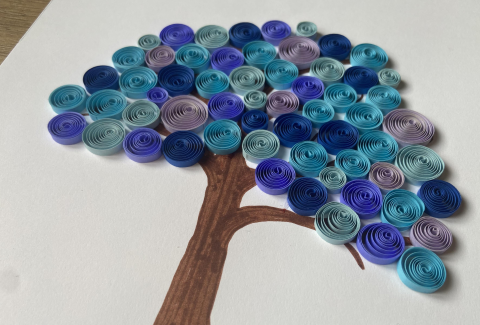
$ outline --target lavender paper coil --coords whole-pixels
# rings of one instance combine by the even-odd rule
[[[391,135],[399,144],[404,146],[417,144],[422,145],[426,145],[430,143],[434,136],[435,132],[435,128],[428,118],[418,112],[408,109],[396,109],[389,113],[384,118],[383,131]]]
[[[281,41],[279,45],[279,57],[284,60],[291,62],[295,64],[299,70],[307,69],[311,67],[312,62],[319,58],[320,54],[320,50],[317,44],[312,40],[306,37],[295,36],[293,37],[289,37]]]
[[[413,246],[419,247],[423,247],[438,254],[442,254],[448,250],[451,246],[453,241],[453,236],[450,230],[439,220],[432,217],[426,216],[422,217],[414,224],[410,230],[410,238]]]
[[[271,116],[276,118],[284,114],[292,113],[298,110],[300,103],[299,99],[294,93],[287,91],[276,91],[278,92],[273,92],[267,97],[266,108],[266,112]]]
[[[384,162],[377,162],[372,165],[369,174],[369,180],[374,183],[385,193],[389,191],[401,188],[403,186],[405,179],[403,173],[399,168],[392,164]]]
[[[161,118],[164,125],[167,130],[172,133],[176,131],[191,131],[198,132],[202,131],[208,118],[208,110],[207,105],[200,100],[192,96],[186,95],[182,95],[170,99],[164,104],[161,110]]]

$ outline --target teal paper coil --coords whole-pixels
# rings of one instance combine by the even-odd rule
[[[328,193],[333,194],[339,194],[344,186],[345,186],[347,182],[347,178],[344,172],[340,169],[332,166],[333,167],[326,167],[320,172],[319,177],[320,182],[324,184],[327,189]]]
[[[398,87],[401,81],[401,75],[396,71],[392,69],[388,69],[387,68],[380,70],[378,73],[379,83],[380,85],[389,86],[394,88]]]
[[[115,90],[105,89],[96,92],[88,98],[86,105],[87,111],[92,119],[95,121],[100,119],[105,118],[121,119],[123,111],[128,104],[126,97],[120,92]]]
[[[399,189],[389,191],[384,198],[381,213],[381,221],[384,223],[388,223],[396,227],[400,231],[404,231],[409,230],[414,223],[418,221],[423,214],[425,209],[425,205],[419,197],[410,191]]]
[[[155,35],[148,34],[141,37],[138,41],[138,46],[144,50],[146,52],[160,45],[161,45],[161,41],[159,37]]]
[[[316,99],[306,102],[303,107],[302,115],[306,117],[311,121],[314,128],[319,128],[325,123],[332,120],[335,113],[334,109],[332,105],[323,100]]]
[[[255,41],[248,43],[243,47],[242,52],[244,56],[246,63],[249,65],[263,70],[267,64],[274,60],[277,54],[275,46],[267,42],[263,41]]]
[[[233,121],[229,120],[219,120],[211,123],[205,128],[204,133],[204,140],[206,145],[209,150],[216,154],[221,155],[226,155],[230,154],[234,152],[240,147],[241,141],[241,130],[237,123]]]
[[[49,103],[55,113],[59,114],[67,112],[75,112],[79,113],[83,111],[86,107],[87,95],[85,89],[77,85],[65,85],[57,88],[50,94],[49,99]]]
[[[245,106],[247,110],[253,110],[257,109],[258,110],[265,111],[265,107],[267,102],[267,97],[266,93],[256,90],[252,90],[254,91],[249,91],[245,93],[243,99]]]
[[[242,147],[243,157],[247,160],[253,163],[259,163],[267,159],[276,157],[280,148],[280,142],[277,136],[273,133],[269,131],[265,130],[254,130],[247,135],[243,140]]]
[[[412,184],[416,185],[420,185],[427,181],[438,178],[443,172],[445,168],[445,165],[443,161],[433,149],[419,145],[410,145],[399,150],[395,161],[395,165],[400,168],[404,175],[406,180]]]
[[[315,23],[304,21],[306,22],[300,22],[297,26],[296,31],[296,35],[299,36],[307,37],[313,40],[315,40],[315,39],[317,35],[317,27]]]
[[[147,97],[148,91],[156,86],[157,82],[157,76],[154,71],[148,68],[144,67],[135,67],[129,69],[123,73],[120,77],[119,85],[122,92],[126,97],[134,99],[142,99]]]
[[[348,85],[341,83],[336,83],[338,84],[333,84],[327,87],[324,94],[324,100],[328,103],[334,108],[336,113],[344,113],[350,107],[357,102],[357,93],[354,88]]]
[[[123,141],[125,137],[125,130],[123,124],[118,120],[106,118],[94,122],[85,128],[82,135],[82,140],[87,149],[94,154],[101,156],[113,155],[123,149]]]
[[[376,107],[370,104],[361,102],[353,104],[347,111],[344,120],[355,126],[359,130],[360,135],[366,132],[379,129],[383,122],[383,115],[381,111]]]
[[[206,48],[211,52],[220,47],[227,45],[229,41],[229,35],[228,31],[224,28],[220,26],[214,25],[208,25],[199,29],[195,34],[195,43],[199,44]]]
[[[248,66],[243,66],[233,70],[230,74],[229,78],[230,80],[230,84],[235,93],[241,95],[245,95],[248,91],[260,90],[260,91],[264,89],[265,81],[265,77],[262,71],[254,67]]]
[[[351,50],[350,57],[350,62],[352,66],[361,66],[369,68],[377,72],[383,69],[386,65],[388,61],[388,57],[385,51],[381,48],[373,44],[364,43],[356,46]]]
[[[360,219],[356,213],[349,207],[337,202],[329,202],[320,208],[317,212],[315,218],[315,223],[314,223],[317,234],[328,243],[338,245],[349,243],[355,238],[360,229],[361,225]]]
[[[210,52],[204,47],[200,45],[196,44],[186,44],[179,49],[176,54],[176,60],[177,64],[183,65],[188,67],[192,69],[195,74],[199,74],[209,68],[211,59]]]
[[[332,58],[325,57],[321,57],[312,62],[310,69],[310,74],[316,77],[322,81],[326,87],[330,86],[330,85],[342,82],[345,71],[344,65],[340,62]]]
[[[308,177],[318,177],[319,173],[326,167],[328,160],[328,154],[322,145],[316,142],[310,141],[304,141],[295,144],[291,149],[290,153],[289,162],[291,166],[295,169],[297,175]]]
[[[299,76],[299,71],[296,65],[290,62],[282,60],[277,59],[272,61],[265,66],[265,76],[268,83],[272,88],[279,90],[283,90],[291,88],[293,81]]]
[[[147,100],[139,100],[134,102],[127,106],[123,112],[122,117],[127,128],[133,130],[139,128],[149,128],[154,129],[159,125],[160,121],[160,110],[156,104],[151,102]]]
[[[366,155],[370,160],[372,164],[378,162],[386,162],[390,163],[393,162],[398,152],[399,148],[398,144],[393,137],[386,133],[381,131],[371,131],[366,133],[361,136],[357,145],[358,150]]]
[[[378,85],[371,88],[369,90],[366,97],[366,103],[370,103],[380,109],[384,115],[399,107],[401,103],[401,97],[398,91],[391,87],[382,85]]]
[[[336,155],[335,162],[335,166],[341,170],[345,173],[349,181],[356,179],[366,179],[369,172],[371,165],[370,161],[366,155],[359,151],[351,149],[346,149],[341,151]]]
[[[137,67],[145,65],[145,53],[143,49],[135,46],[130,46],[119,49],[115,52],[112,57],[113,64],[116,69],[121,73],[122,73],[128,69],[133,67]]]
[[[215,94],[227,91],[229,88],[229,78],[226,74],[221,71],[210,69],[203,72],[198,75],[195,81],[196,88],[200,96],[204,98],[209,99]]]

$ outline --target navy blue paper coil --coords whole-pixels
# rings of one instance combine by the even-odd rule
[[[392,136],[384,132],[380,131],[371,131],[362,135],[358,143],[358,150],[363,153],[369,158],[372,163],[381,162],[385,162],[392,163],[397,155],[399,149],[398,144]]]
[[[239,51],[233,48],[219,48],[212,53],[211,62],[213,69],[222,71],[228,76],[232,70],[241,66],[244,64],[244,58],[243,54]]]
[[[214,95],[211,97],[208,103],[209,116],[215,120],[228,119],[233,121],[237,121],[241,118],[245,108],[244,104],[241,98],[237,95],[232,93],[227,92],[223,92]]]
[[[267,114],[259,110],[250,110],[243,114],[241,122],[242,130],[247,134],[255,130],[263,129],[267,131],[268,127],[269,118]]]
[[[268,83],[272,88],[279,90],[284,90],[292,87],[293,82],[299,76],[299,71],[296,65],[292,63],[285,60],[273,60],[265,66],[265,76]]]
[[[319,143],[326,149],[328,153],[334,155],[338,154],[342,150],[355,148],[358,142],[359,136],[359,132],[354,126],[347,122],[340,120],[336,120],[334,121],[330,121],[322,125],[319,130],[317,141]]]
[[[382,207],[383,200],[382,199],[382,194],[378,186],[369,180],[357,179],[349,182],[342,188],[340,202],[348,206],[358,214],[361,219],[370,219],[378,215]]]
[[[165,158],[171,165],[178,167],[189,167],[195,165],[203,157],[205,148],[203,140],[193,132],[189,131],[178,131],[173,133],[172,133],[166,137],[163,143],[162,148]]]
[[[132,160],[139,163],[146,163],[154,161],[160,158],[162,154],[162,140],[159,133],[154,130],[147,128],[139,128],[130,132],[125,138],[123,142],[123,147],[127,156]]]
[[[327,165],[328,159],[328,155],[326,151],[323,146],[315,142],[311,141],[305,141],[297,143],[293,146],[290,152],[289,162],[293,167],[298,175],[308,177],[318,177],[320,173]]]
[[[323,100],[316,99],[309,101],[303,106],[302,115],[306,117],[311,121],[314,128],[320,128],[323,124],[332,120],[335,113],[334,108],[330,104]]]
[[[355,104],[348,108],[344,119],[348,122],[353,125],[359,130],[360,134],[363,134],[369,131],[376,130],[380,128],[383,122],[383,115],[380,109],[371,104],[360,102]]]
[[[377,73],[373,70],[369,68],[360,66],[352,66],[345,71],[344,78],[344,83],[351,86],[359,94],[367,94],[370,88],[371,88],[378,84],[378,77]]]
[[[425,205],[425,212],[429,215],[436,218],[447,218],[457,211],[461,204],[462,200],[460,193],[452,184],[441,180],[431,180],[423,183],[418,191],[417,196],[422,200]]]
[[[89,94],[92,94],[100,90],[107,89],[111,89],[115,90],[119,89],[119,76],[117,70],[112,67],[108,66],[97,66],[90,69],[84,74],[83,78],[83,82],[86,89]]]
[[[315,77],[307,76],[300,76],[293,82],[292,87],[292,92],[297,95],[299,99],[301,104],[304,104],[309,101],[314,99],[318,99],[322,97],[325,89],[323,82],[319,79]]]
[[[390,264],[398,260],[401,256],[405,248],[405,243],[402,235],[396,228],[391,225],[383,223],[373,223],[363,227],[359,232],[357,236],[357,248],[362,256],[369,261],[375,264],[384,265]]]
[[[221,71],[210,69],[205,71],[198,75],[195,81],[195,85],[198,93],[201,97],[208,99],[212,98],[216,94],[228,91],[229,87],[229,78],[226,74]]]
[[[340,168],[346,175],[349,182],[356,179],[366,179],[372,165],[371,164],[368,158],[362,153],[356,150],[350,149],[345,149],[338,153],[335,159],[335,167]]]
[[[156,88],[153,88],[147,92],[147,99],[152,102],[156,104],[160,109],[169,98],[168,93],[165,89],[158,87],[154,87]]]
[[[246,22],[242,22],[234,25],[230,28],[229,32],[230,44],[235,47],[241,49],[248,43],[253,41],[260,40],[262,36],[259,28],[255,25],[251,23]]]
[[[190,27],[183,24],[172,24],[163,28],[160,34],[160,38],[163,44],[169,46],[176,51],[182,46],[186,44],[194,42],[194,31]]]
[[[261,41],[255,41],[247,44],[243,47],[242,52],[246,62],[249,65],[257,68],[263,70],[267,64],[274,60],[277,54],[275,47],[271,44],[267,42]]]
[[[279,138],[280,142],[283,146],[289,147],[293,147],[296,143],[309,140],[311,136],[312,132],[312,124],[310,120],[302,116],[292,113],[284,114],[276,118],[273,127],[273,133]]]
[[[134,99],[139,99],[146,98],[148,91],[155,87],[157,83],[157,77],[154,71],[148,68],[144,67],[135,67],[128,69],[121,75],[119,83],[121,91],[126,97]]]
[[[255,181],[258,187],[264,192],[271,195],[278,195],[286,193],[291,184],[293,183],[296,177],[295,171],[289,163],[281,159],[275,158],[269,158],[258,164],[258,165],[255,171]]]
[[[170,65],[160,70],[158,74],[158,81],[160,86],[166,90],[171,97],[190,94],[193,91],[195,84],[194,85],[195,79],[194,72],[191,68],[181,65]]]
[[[121,73],[128,69],[133,67],[144,66],[145,64],[145,53],[143,49],[139,47],[133,46],[129,46],[120,49],[115,52],[112,57],[112,61],[115,68]]]
[[[48,130],[54,141],[60,144],[65,145],[70,145],[78,143],[82,141],[82,135],[83,131],[87,125],[85,118],[81,114],[74,112],[67,112],[58,115],[51,119],[48,124]]]
[[[211,123],[205,128],[204,133],[204,137],[205,143],[208,149],[214,153],[220,155],[226,155],[230,154],[234,152],[240,147],[241,141],[241,130],[237,123],[233,121],[229,120],[219,120]]]
[[[94,121],[104,118],[122,119],[122,114],[128,103],[126,97],[122,93],[115,90],[107,89],[97,92],[88,98],[86,105],[86,109],[90,116]]]
[[[318,44],[320,49],[321,57],[328,57],[333,58],[339,61],[342,61],[348,58],[351,50],[351,42],[345,36],[338,34],[330,34],[322,36],[318,41]]]
[[[287,202],[292,210],[296,213],[303,216],[313,216],[327,201],[328,195],[326,187],[318,180],[310,177],[303,177],[295,180],[291,185],[288,190]]]
[[[261,31],[263,38],[268,42],[276,46],[278,46],[281,41],[291,35],[291,30],[290,26],[286,23],[281,21],[276,20],[272,20],[267,22],[262,26]]]
[[[208,69],[210,65],[210,53],[207,49],[200,45],[196,44],[186,44],[180,48],[177,52],[175,56],[177,64],[183,65],[188,67],[192,69],[196,75]]]
[[[388,61],[388,57],[384,50],[376,45],[366,43],[364,44],[360,44],[354,47],[351,52],[350,57],[350,62],[352,66],[361,66],[370,68],[376,72],[378,72],[383,69],[386,65]]]

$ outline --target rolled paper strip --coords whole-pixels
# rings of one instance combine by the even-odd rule
[[[238,95],[232,93],[226,92],[222,92],[224,93],[219,93],[212,96],[208,103],[208,108],[210,117],[214,120],[228,119],[234,121],[238,121],[242,117],[244,110],[244,104],[242,100]]]
[[[401,189],[391,190],[384,198],[381,214],[381,220],[382,222],[391,224],[401,231],[407,231],[414,223],[418,221],[423,214],[425,209],[425,206],[418,196],[409,191]]]
[[[255,130],[261,130],[259,129],[267,130],[268,126],[269,118],[267,114],[259,110],[250,110],[243,114],[241,122],[242,130],[247,134]]]
[[[221,71],[228,75],[236,68],[241,67],[244,63],[244,58],[242,53],[236,49],[232,48],[220,48],[213,52],[211,61],[213,69]]]
[[[347,178],[345,174],[342,170],[332,166],[333,167],[326,167],[320,172],[319,176],[319,180],[324,184],[327,189],[328,193],[335,194],[340,193],[342,188],[344,187],[347,182]]]
[[[401,256],[405,248],[405,243],[402,234],[394,227],[388,224],[380,223],[372,223],[363,227],[358,234],[357,239],[357,248],[362,256],[369,261],[375,264],[385,265],[390,264],[398,260]]]
[[[350,57],[350,62],[352,66],[361,66],[369,68],[377,72],[383,69],[386,65],[388,61],[388,57],[386,53],[383,49],[378,46],[372,44],[364,43],[356,46],[351,50]]]
[[[162,140],[160,134],[154,130],[147,128],[138,128],[129,133],[125,138],[123,142],[123,147],[128,158],[136,162],[141,163],[146,163],[154,161],[160,158],[162,154]]]
[[[208,119],[208,109],[205,103],[195,97],[186,95],[182,95],[169,99],[163,106],[161,110],[161,119],[167,131],[172,133],[178,131],[192,131],[197,133],[203,130],[204,126]]]
[[[389,69],[385,68],[387,69],[383,69],[378,72],[379,82],[380,85],[389,86],[394,88],[398,87],[401,81],[401,77],[399,73],[393,69]]]
[[[292,87],[292,92],[297,95],[302,105],[311,100],[320,98],[323,96],[325,88],[323,82],[319,79],[315,77],[307,76],[300,76],[293,82]]]
[[[299,76],[299,71],[296,65],[290,62],[283,60],[273,60],[265,66],[265,76],[268,83],[272,88],[279,90],[284,90],[292,87],[293,81]]]
[[[90,69],[84,74],[83,78],[83,82],[88,93],[91,94],[95,93],[97,91],[105,89],[111,89],[115,90],[119,89],[119,76],[117,70],[109,66],[97,66]]]
[[[443,172],[445,168],[445,164],[435,151],[427,147],[416,145],[412,145],[400,149],[395,160],[395,165],[401,169],[407,181],[415,185],[420,185],[427,181],[429,181],[438,178]]]
[[[109,89],[105,89],[97,92],[88,98],[86,105],[86,109],[90,116],[94,121],[104,118],[122,119],[122,113],[128,104],[127,99],[121,92],[114,90]]]
[[[121,121],[113,119],[106,118],[94,122],[85,128],[82,134],[82,140],[88,150],[94,154],[101,156],[105,156],[112,155],[120,151],[122,148],[123,141],[125,137],[125,130]]]
[[[324,100],[328,103],[334,108],[336,113],[342,113],[346,112],[349,108],[357,102],[357,93],[354,88],[346,84],[338,83],[339,84],[334,84],[327,87],[324,94]]]
[[[338,34],[329,34],[321,37],[318,41],[318,45],[320,49],[322,57],[328,57],[340,61],[347,59],[350,53],[351,49],[351,42],[345,36]]]
[[[360,229],[361,225],[360,219],[356,213],[349,207],[341,203],[332,201],[324,205],[316,212],[315,221],[314,223],[316,231],[321,238],[331,244],[339,245],[351,242],[357,235]]]
[[[333,155],[338,154],[342,150],[355,148],[357,144],[359,136],[359,132],[354,126],[347,122],[340,120],[336,120],[327,122],[320,127],[317,139],[317,142],[321,144],[325,148],[327,152]]]
[[[139,99],[146,98],[148,91],[155,87],[157,83],[157,77],[155,73],[151,69],[144,67],[135,67],[128,69],[121,75],[119,84],[122,92],[126,97],[134,99]]]
[[[266,112],[271,116],[276,118],[284,114],[296,112],[299,108],[300,102],[297,96],[293,93],[289,91],[277,91],[270,93],[267,98],[266,108]]]
[[[281,41],[279,45],[279,57],[284,60],[294,63],[298,68],[299,70],[308,69],[315,60],[319,58],[320,54],[320,50],[318,46],[314,41],[307,37],[293,36],[294,37],[289,37]]]
[[[425,203],[425,212],[431,216],[437,218],[447,218],[457,211],[461,204],[462,199],[458,190],[450,183],[440,180],[432,180],[424,183],[418,191],[417,195]]]
[[[343,171],[346,175],[348,180],[350,181],[358,179],[365,179],[369,173],[371,165],[369,160],[363,153],[356,150],[350,149],[345,149],[338,153],[335,159],[335,166]]]
[[[165,89],[159,87],[155,87],[153,88],[147,92],[147,99],[152,102],[156,104],[160,109],[169,98],[168,93]]]
[[[143,66],[145,63],[145,54],[144,50],[138,47],[134,46],[130,46],[119,49],[115,52],[112,57],[112,61],[115,68],[121,73],[130,68],[135,67]]]
[[[267,95],[263,92],[255,90],[252,91],[247,91],[249,92],[245,93],[243,99],[247,110],[260,110],[264,112],[267,101]]]
[[[361,136],[358,145],[358,150],[366,155],[370,159],[371,163],[382,162],[393,162],[398,152],[398,145],[394,138],[388,134],[384,132],[380,131],[370,131]]]
[[[226,29],[220,26],[214,25],[208,25],[199,29],[195,34],[195,43],[199,44],[203,46],[212,52],[216,49],[224,46],[228,44],[229,40],[229,34]]]
[[[275,119],[273,126],[273,132],[279,137],[281,145],[292,148],[296,143],[310,140],[312,132],[312,124],[310,120],[298,114],[291,113],[289,114],[284,114]]]
[[[397,90],[393,88],[388,86],[379,85],[371,88],[368,92],[366,98],[366,103],[369,103],[379,108],[382,112],[385,115],[395,109],[400,105],[401,101],[401,96]]]
[[[280,142],[277,136],[271,132],[266,130],[256,130],[251,132],[245,137],[243,141],[242,146],[243,157],[247,160],[253,163],[259,163],[269,158],[276,157],[280,148]]]
[[[160,38],[163,44],[171,47],[176,51],[181,47],[186,44],[194,42],[194,31],[188,26],[181,24],[171,24],[162,29],[160,34]]]
[[[335,113],[334,109],[332,105],[323,100],[316,99],[307,102],[303,107],[302,115],[306,117],[311,121],[314,128],[320,128],[323,124],[332,120]]]
[[[229,120],[219,120],[211,123],[205,128],[204,133],[204,137],[205,143],[208,149],[214,153],[220,155],[226,155],[230,154],[234,152],[240,147],[241,141],[241,130],[237,123],[233,121]]]
[[[160,45],[161,45],[161,41],[159,37],[155,35],[148,34],[143,36],[138,40],[138,46],[144,50],[146,52]]]
[[[384,118],[383,131],[389,134],[402,146],[418,144],[421,145],[426,145],[430,143],[434,136],[435,132],[435,128],[428,118],[421,114],[415,111],[407,109],[397,109],[387,114]]]
[[[246,22],[242,22],[235,25],[230,28],[229,32],[230,44],[233,46],[241,49],[248,43],[254,41],[260,40],[262,36],[259,28],[255,25],[251,23]]]
[[[304,21],[306,22],[300,22],[297,26],[296,31],[296,35],[299,36],[307,37],[313,40],[315,40],[317,32],[317,27],[314,23]]]
[[[360,134],[363,134],[369,131],[376,130],[380,128],[383,122],[383,116],[382,112],[378,108],[371,104],[365,103],[359,103],[352,105],[347,111],[345,117],[345,121],[346,121],[353,125],[358,129]]]
[[[181,65],[170,65],[160,70],[158,74],[158,82],[160,86],[166,90],[171,97],[182,95],[187,95],[193,92],[195,79],[194,72],[191,68]]]
[[[392,164],[383,162],[377,162],[372,165],[369,174],[369,180],[377,185],[382,191],[382,192],[386,193],[392,190],[398,189],[402,187],[404,183],[404,176],[402,172],[399,168]]]
[[[247,44],[243,47],[242,52],[246,62],[249,65],[263,70],[267,64],[274,60],[277,53],[275,47],[271,44],[267,42],[263,41],[255,41]]]
[[[70,145],[78,143],[82,141],[82,134],[87,125],[85,118],[80,114],[76,112],[65,112],[67,113],[60,114],[51,119],[48,124],[48,130],[54,141],[60,144],[65,145]]]
[[[290,36],[291,34],[291,30],[290,26],[286,23],[281,21],[276,20],[272,20],[267,22],[262,26],[261,31],[263,38],[268,42],[276,46],[278,46],[282,40]]]
[[[212,98],[216,94],[221,93],[227,91],[229,88],[229,78],[226,74],[221,71],[210,69],[199,74],[195,80],[195,84],[198,94],[204,98],[208,99]]]
[[[326,187],[317,179],[309,177],[303,177],[295,180],[291,185],[288,190],[287,202],[292,210],[296,213],[303,216],[313,216],[327,201],[328,195]]]
[[[189,167],[195,165],[203,157],[205,146],[203,140],[196,134],[190,131],[178,131],[173,133],[172,133],[166,137],[163,143],[162,148],[165,158],[171,165],[178,167]]]
[[[378,77],[375,71],[369,68],[358,66],[352,66],[345,71],[344,78],[344,83],[351,86],[359,94],[367,94],[370,88],[371,88],[378,84]]]
[[[55,113],[60,114],[67,112],[75,112],[79,113],[83,111],[86,107],[87,95],[84,89],[77,85],[65,85],[57,88],[50,94],[49,99],[50,106],[51,106]]]
[[[186,44],[180,48],[177,52],[175,56],[177,64],[183,65],[188,67],[192,69],[196,75],[208,69],[210,65],[210,53],[207,49],[200,45],[196,44]]]
[[[145,100],[139,100],[134,102],[127,106],[123,112],[122,117],[126,126],[131,130],[139,128],[149,128],[154,129],[159,125],[160,121],[160,110],[157,105],[149,101]]]
[[[406,286],[415,291],[423,293],[432,293],[441,288],[444,284],[447,276],[446,269],[441,259],[434,253],[422,247],[413,247],[406,250],[401,257],[397,265],[397,271],[401,280]]]
[[[382,194],[379,188],[372,182],[362,179],[357,179],[349,182],[342,188],[341,193],[340,202],[352,208],[358,215],[362,219],[371,219],[378,215],[382,207]]]
[[[265,77],[262,71],[254,67],[247,66],[243,66],[233,70],[229,76],[231,86],[234,91],[235,92],[241,95],[245,95],[247,92],[257,90],[263,90],[265,82]]]
[[[327,166],[328,159],[328,155],[325,149],[319,144],[315,142],[311,141],[304,141],[298,143],[293,146],[290,152],[290,156],[289,161],[292,166],[295,170],[297,175],[301,176],[310,177],[318,177],[319,173]]]
[[[418,247],[423,247],[438,254],[441,254],[445,252],[451,247],[453,240],[453,236],[450,230],[439,220],[432,217],[424,216],[419,219],[412,227],[410,230],[410,238],[413,246]]]
[[[278,195],[287,193],[289,187],[294,181],[296,176],[294,168],[287,162],[281,159],[275,158],[269,158],[260,163],[255,170],[255,180],[258,187],[264,192],[271,195]]]
[[[342,82],[344,77],[345,69],[344,65],[340,62],[334,59],[325,57],[321,57],[312,62],[310,69],[310,74],[320,79],[324,84],[327,87],[333,84],[340,83]]]
[[[163,68],[174,63],[176,56],[175,51],[170,47],[165,45],[161,45],[148,51],[145,56],[145,61],[147,66],[151,69],[157,73]]]

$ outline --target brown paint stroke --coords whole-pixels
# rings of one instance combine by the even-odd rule
[[[409,237],[405,237],[404,235],[403,239],[404,237],[405,245],[408,246],[413,246],[411,241]]]

